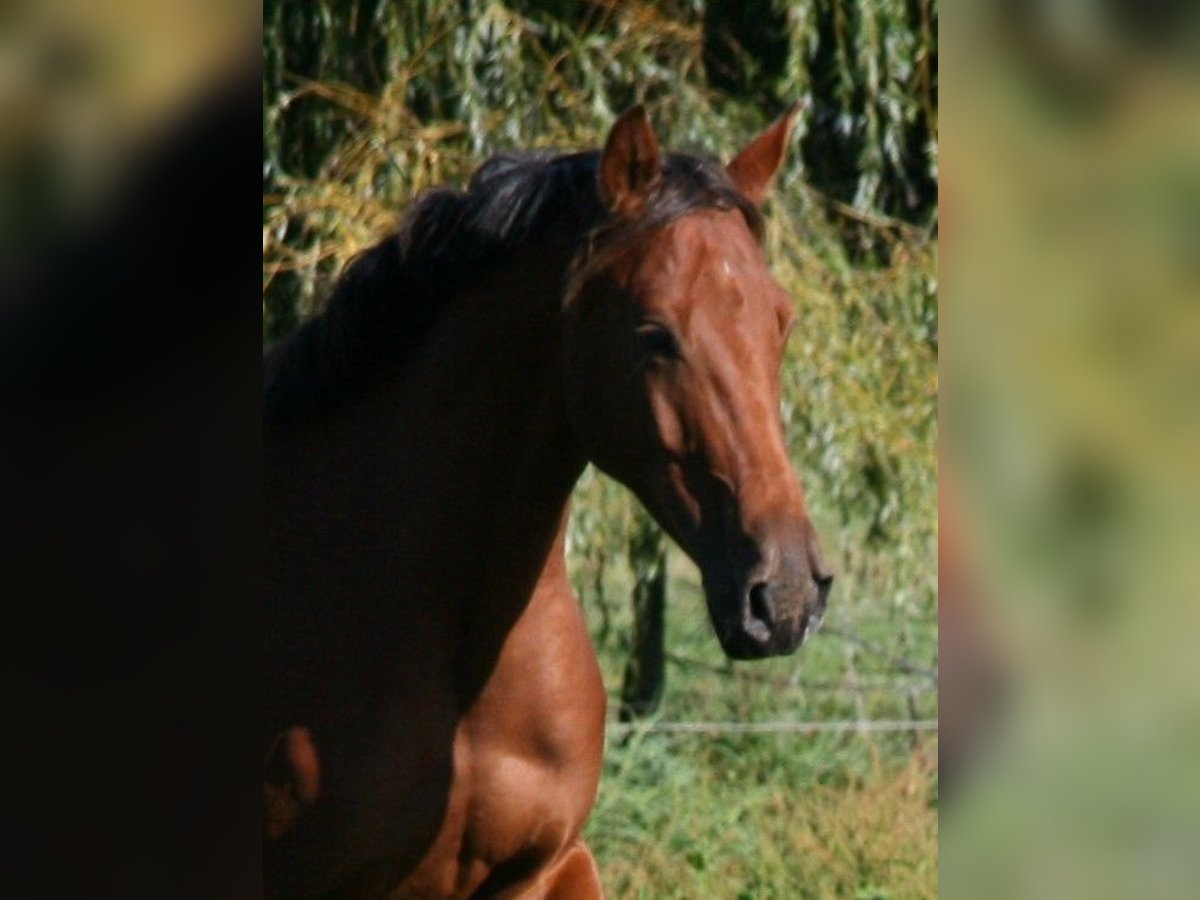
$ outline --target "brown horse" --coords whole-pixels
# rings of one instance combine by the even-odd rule
[[[399,232],[368,251],[347,270],[324,313],[267,356],[265,377],[266,645],[265,882],[275,897],[600,897],[597,867],[579,835],[596,795],[603,748],[606,698],[581,611],[568,582],[563,553],[569,494],[589,460],[631,488],[699,567],[718,640],[729,655],[743,660],[793,652],[821,619],[830,582],[778,421],[781,353],[793,320],[793,304],[768,271],[758,240],[762,224],[757,210],[782,159],[794,110],[771,125],[726,167],[691,156],[662,153],[645,112],[639,106],[619,117],[601,153],[495,157],[476,173],[466,191],[438,190],[419,201]]]

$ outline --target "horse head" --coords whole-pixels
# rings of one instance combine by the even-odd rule
[[[700,569],[711,619],[722,648],[732,658],[747,659],[792,653],[821,621],[832,581],[806,508],[805,493],[789,460],[780,417],[780,372],[785,344],[795,323],[794,303],[770,273],[759,240],[758,204],[764,199],[784,155],[795,107],[766,129],[725,167],[703,165],[694,157],[662,153],[645,111],[637,106],[616,121],[598,162],[597,187],[608,216],[578,261],[566,301],[564,342],[567,402],[573,433],[589,460],[630,489]]]

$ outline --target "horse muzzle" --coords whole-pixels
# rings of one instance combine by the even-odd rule
[[[819,628],[824,616],[833,576],[825,575],[804,586],[781,582],[759,581],[732,598],[727,596],[718,602],[708,601],[718,639],[725,653],[732,659],[747,660],[792,654]]]
[[[778,552],[763,552],[760,557],[764,561],[741,578],[706,582],[706,598],[716,633],[724,652],[733,659],[745,660],[792,654],[819,627],[823,619],[834,578],[826,569],[813,541]],[[773,565],[765,560],[776,560]]]

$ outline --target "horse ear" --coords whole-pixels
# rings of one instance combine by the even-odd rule
[[[612,126],[601,157],[598,176],[600,195],[607,208],[618,215],[634,216],[641,212],[649,195],[661,177],[660,151],[658,141],[644,107],[639,104],[622,114]]]
[[[761,204],[769,193],[776,173],[781,164],[787,148],[788,138],[794,123],[805,103],[798,100],[749,144],[727,165],[726,170],[734,184],[742,194],[755,204]]]

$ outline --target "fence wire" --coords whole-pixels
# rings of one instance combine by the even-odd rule
[[[654,733],[701,734],[807,734],[830,733],[884,733],[937,731],[938,719],[921,719],[917,720],[845,720],[823,721],[774,721],[752,722],[728,721],[665,721],[641,723],[611,722],[607,724],[607,733],[615,735]]]

